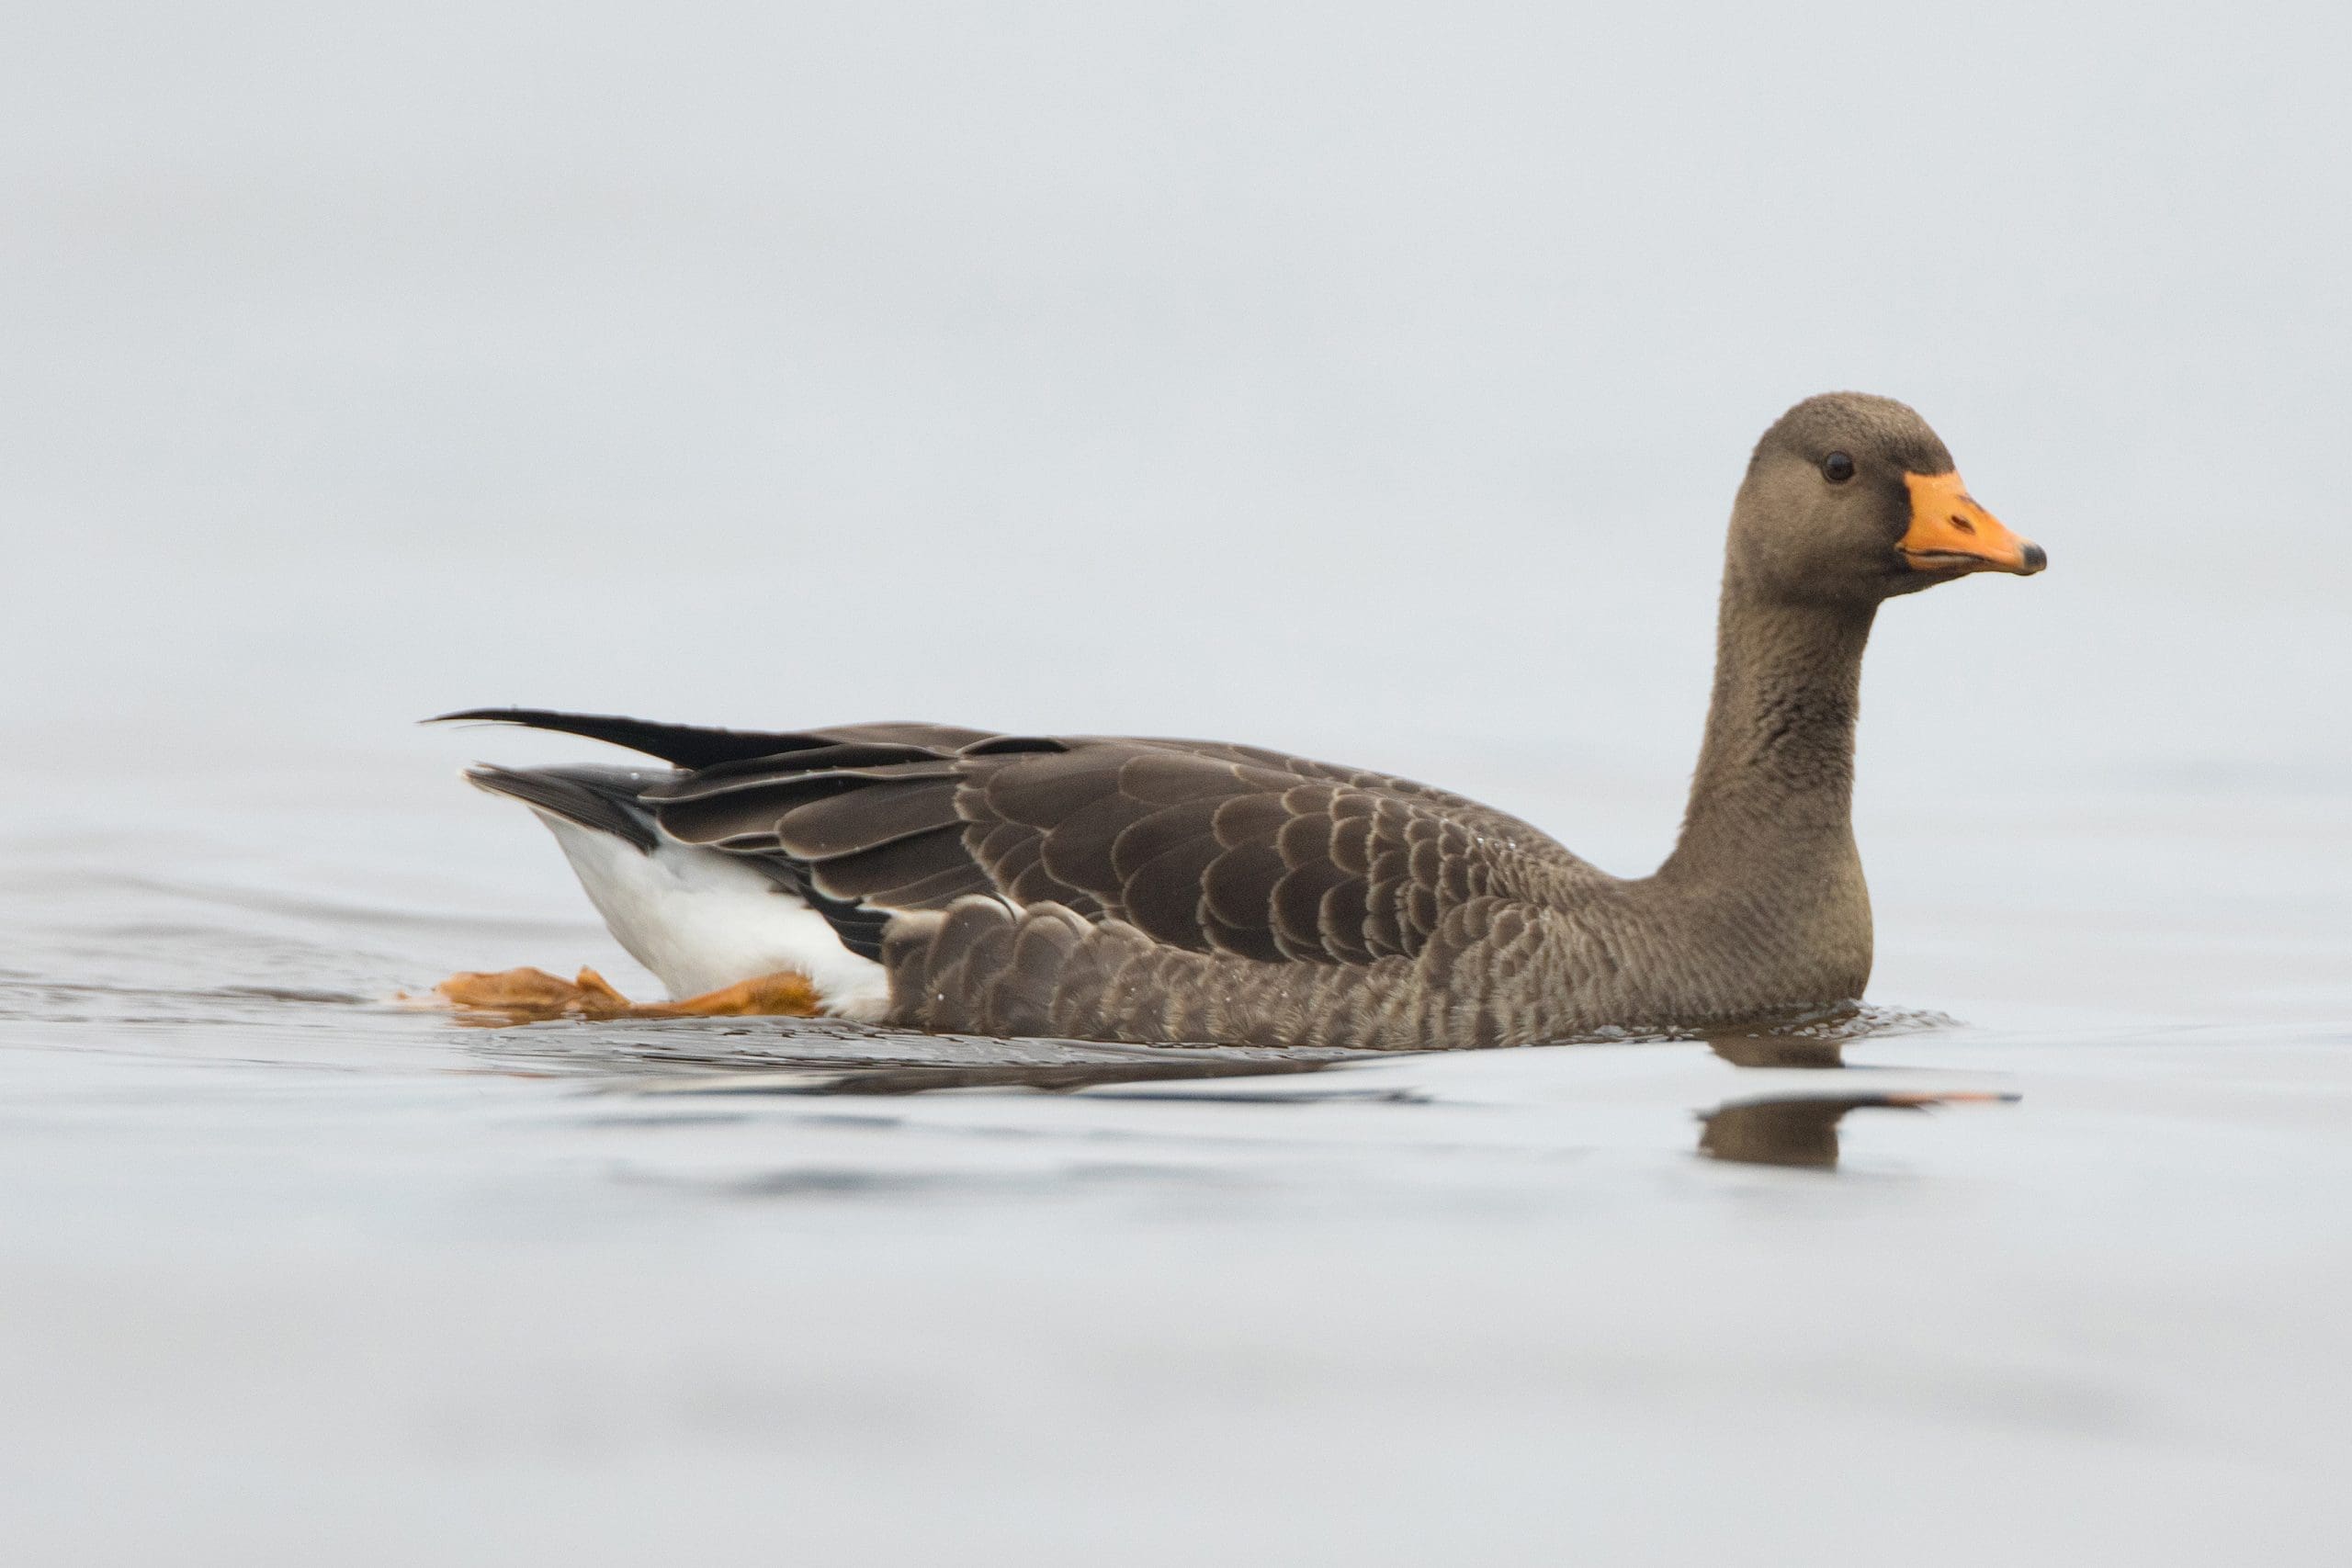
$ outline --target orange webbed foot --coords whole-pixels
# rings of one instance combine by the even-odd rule
[[[592,968],[582,967],[575,980],[568,982],[537,968],[525,967],[498,972],[467,972],[455,975],[433,987],[437,996],[458,1009],[502,1015],[505,1021],[517,1022],[562,1018],[610,1018],[628,1015],[633,1005]]]
[[[807,976],[792,972],[777,972],[678,1001],[647,1005],[637,1010],[637,1017],[683,1017],[818,1016],[821,1009],[813,984]]]
[[[586,1020],[772,1016],[817,1016],[820,1001],[808,978],[795,973],[775,973],[674,1002],[632,1003],[592,968],[582,967],[575,980],[568,982],[537,968],[525,967],[500,972],[463,972],[435,987],[436,998],[466,1012],[489,1015],[503,1023],[566,1019]]]

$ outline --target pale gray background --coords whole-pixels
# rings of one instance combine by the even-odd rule
[[[2348,312],[2346,13],[2324,6],[16,6],[0,39],[0,497],[10,544],[0,732],[32,751],[109,730],[171,746],[410,748],[399,725],[453,705],[510,700],[778,726],[881,716],[1230,736],[1480,782],[1531,759],[1622,763],[1672,795],[1701,719],[1720,528],[1748,444],[1790,400],[1839,386],[1903,396],[1939,426],[1986,504],[2052,551],[2041,581],[1977,583],[1894,607],[1871,668],[1865,793],[1956,781],[2343,780]]]

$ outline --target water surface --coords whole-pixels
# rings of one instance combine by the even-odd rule
[[[1891,998],[1856,1012],[1698,1038],[1298,1063],[1272,1053],[963,1040],[775,1020],[471,1026],[391,999],[458,966],[595,962],[627,987],[649,987],[591,922],[543,833],[413,758],[196,767],[76,803],[48,773],[18,779],[0,914],[0,1430],[9,1534],[37,1561],[720,1560],[1191,1562],[1238,1549],[1265,1561],[1552,1562],[1572,1546],[1621,1559],[2331,1561],[2352,1524],[2339,1479],[2352,1450],[2339,1374],[2352,1350],[2352,979],[2336,964],[2346,884],[2278,867],[2267,901],[2307,919],[2242,926],[2265,835],[2296,825],[2295,865],[2345,850],[2320,803],[2283,796],[2173,869],[2191,896],[2087,918],[2098,855],[2158,855],[2195,798],[2153,799],[2102,848],[2056,813],[1987,936],[1964,843],[1912,870],[1948,892],[1881,909]]]

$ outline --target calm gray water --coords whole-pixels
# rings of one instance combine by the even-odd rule
[[[593,923],[537,825],[461,787],[422,752],[507,748],[482,735],[421,738],[409,756],[202,767],[80,791],[15,780],[0,952],[0,1457],[21,1562],[809,1561],[1553,1562],[1570,1544],[1607,1560],[2334,1561],[2352,1524],[2342,1370],[2352,1352],[2352,983],[2346,827],[2331,795],[2214,806],[2196,794],[2003,810],[2000,830],[1942,835],[1866,820],[1865,839],[1916,887],[1881,899],[1887,979],[1875,1011],[1770,1037],[1608,1043],[1356,1062],[1269,1077],[1241,1055],[939,1040],[773,1021],[469,1028],[388,999],[458,965],[591,961],[650,995]],[[1138,1064],[1244,1075],[1133,1081]]]
[[[2352,423],[2352,175],[2343,6],[196,6],[124,0],[0,22],[0,1561],[31,1563],[2343,1562],[2352,1533],[2352,813],[2342,443]],[[1841,385],[1903,396],[1939,426],[1977,497],[2052,554],[2045,577],[1964,583],[1889,607],[1868,668],[1857,813],[1881,933],[1869,1010],[1778,1034],[1316,1064],[726,1022],[475,1028],[394,1003],[454,969],[591,964],[643,995],[536,823],[457,783],[462,762],[590,756],[584,742],[411,728],[424,714],[507,701],[750,726],[916,716],[1023,729],[1214,735],[1396,770],[1514,808],[1611,870],[1641,872],[1667,850],[1702,716],[1721,529],[1748,444],[1788,402]]]

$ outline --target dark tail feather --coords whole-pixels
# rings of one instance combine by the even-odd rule
[[[587,715],[524,708],[484,708],[447,713],[424,722],[433,723],[470,720],[503,723],[571,734],[612,743],[690,769],[804,750],[823,743],[807,735],[761,733],[656,723],[616,716]]]
[[[468,780],[487,792],[509,796],[592,830],[611,834],[649,853],[659,842],[654,816],[639,802],[640,789],[671,774],[643,771],[581,766],[517,770],[482,763],[466,771]]]

